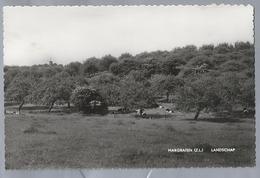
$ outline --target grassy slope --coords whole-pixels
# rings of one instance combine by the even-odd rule
[[[31,168],[55,168],[59,167],[66,168],[100,168],[105,167],[109,168],[116,167],[192,167],[252,166],[255,164],[254,159],[255,154],[254,119],[238,119],[239,122],[225,122],[193,121],[186,118],[192,118],[192,115],[177,113],[166,119],[155,119],[149,120],[137,119],[129,115],[118,115],[113,119],[113,115],[101,116],[85,116],[78,114],[31,114],[28,113],[20,115],[7,115],[5,121],[6,127],[6,168],[10,169]],[[199,145],[209,145],[219,147],[234,147],[238,150],[233,153],[167,153],[168,148],[191,148]]]

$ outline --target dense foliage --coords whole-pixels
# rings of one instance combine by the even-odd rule
[[[198,112],[206,108],[210,110],[232,110],[233,106],[248,107],[254,107],[254,45],[248,42],[238,42],[234,44],[204,45],[198,48],[191,45],[180,48],[176,48],[170,51],[162,51],[144,52],[139,54],[133,55],[125,53],[117,58],[110,55],[99,58],[92,57],[82,62],[72,62],[66,65],[57,64],[53,63],[29,66],[5,66],[4,70],[5,86],[4,86],[6,102],[18,102],[22,103],[27,102],[44,104],[52,107],[55,102],[63,102],[70,104],[74,89],[78,87],[92,87],[104,100],[109,106],[113,106],[117,105],[132,109],[143,107],[154,107],[158,102],[158,98],[164,98],[164,101],[173,103],[176,108],[183,110],[190,110]],[[77,103],[74,98],[74,103]]]
[[[105,114],[107,111],[107,105],[101,95],[94,89],[86,87],[77,87],[72,93],[71,100],[78,109],[79,111],[83,111],[85,113],[96,113]]]

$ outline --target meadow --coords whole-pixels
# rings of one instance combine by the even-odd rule
[[[252,117],[242,117],[242,115],[238,115],[227,118],[219,118],[208,113],[202,113],[200,117],[197,121],[193,121],[194,113],[189,113],[175,112],[171,114],[165,112],[159,108],[146,110],[148,115],[153,116],[152,119],[144,119],[136,117],[134,113],[124,114],[109,114],[104,116],[98,115],[86,115],[74,112],[69,113],[63,112],[35,112],[29,109],[25,106],[23,111],[20,115],[12,114],[6,114],[5,119],[6,166],[7,169],[67,168],[141,168],[154,167],[158,168],[183,167],[242,167],[255,166],[255,119]],[[199,153],[172,153],[168,152],[168,148],[196,148],[194,147],[203,148],[205,152]],[[234,147],[236,150],[230,153],[213,153],[208,150],[214,147]]]

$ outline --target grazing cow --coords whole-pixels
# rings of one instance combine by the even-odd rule
[[[148,115],[144,112],[142,112],[142,116],[141,114],[142,118],[146,118],[147,116]]]
[[[129,109],[125,108],[119,108],[117,111],[120,113],[125,113],[129,112]]]
[[[138,115],[141,115],[142,114],[142,110],[141,109],[137,109],[136,111]]]
[[[249,112],[250,111],[246,108],[244,108],[243,111],[244,114],[248,114]]]
[[[15,111],[5,110],[5,114],[18,114],[18,110],[17,112]]]
[[[159,107],[160,109],[164,108],[164,107],[160,105]]]
[[[174,111],[170,109],[168,109],[167,107],[166,112],[171,113],[175,112]]]
[[[139,108],[141,109],[137,109],[136,111],[139,117],[140,116],[143,118],[147,118],[147,114],[145,113],[143,108]]]

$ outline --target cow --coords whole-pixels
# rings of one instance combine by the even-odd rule
[[[15,111],[5,110],[4,113],[7,114],[20,114],[19,111]]]
[[[138,109],[136,111],[138,116],[141,116],[143,118],[147,118],[147,115],[143,108]]]
[[[129,109],[128,109],[124,107],[125,108],[120,108],[116,111],[119,113],[125,113],[129,112]]]
[[[171,113],[175,112],[174,111],[167,108],[166,111],[166,112]]]
[[[249,112],[250,111],[246,108],[244,108],[243,111],[244,114],[248,114]]]

